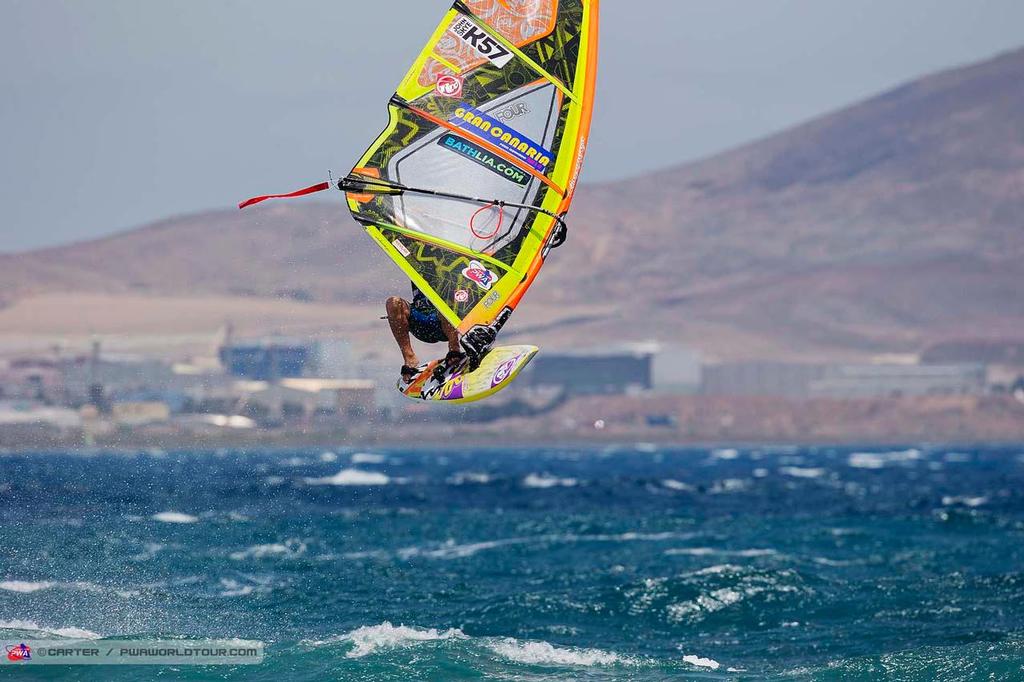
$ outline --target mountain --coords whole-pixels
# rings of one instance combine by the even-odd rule
[[[712,158],[623,181],[583,186],[571,215],[569,243],[555,253],[516,319],[515,333],[565,345],[651,338],[684,343],[722,357],[852,357],[884,352],[915,352],[933,343],[962,338],[1024,338],[1024,49],[982,63],[925,77],[854,106]],[[338,205],[295,202],[245,212],[214,212],[173,219],[97,241],[0,258],[0,287],[9,301],[45,292],[96,292],[153,296],[229,296],[378,305],[385,293],[407,287]],[[532,301],[558,304],[561,315],[532,315]]]

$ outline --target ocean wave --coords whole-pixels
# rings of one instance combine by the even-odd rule
[[[247,596],[254,593],[269,593],[272,589],[272,581],[270,578],[251,576],[245,576],[245,581],[239,580],[232,578],[219,578],[219,584],[220,588],[219,596],[224,597],[234,597]]]
[[[252,546],[242,551],[232,553],[228,556],[233,560],[258,559],[273,557],[290,559],[302,556],[307,551],[307,545],[301,540],[292,538],[280,543],[264,544]]]
[[[524,544],[531,542],[531,538],[510,538],[508,539],[461,544],[457,544],[454,540],[449,540],[438,547],[428,549],[421,547],[411,547],[398,550],[396,554],[400,559],[405,560],[417,557],[423,557],[437,559],[454,559],[470,557],[482,551],[519,544]]]
[[[779,469],[779,472],[784,475],[797,478],[810,479],[820,478],[826,474],[827,470],[823,468],[811,468],[805,467],[787,466]]]
[[[985,505],[989,502],[990,498],[986,496],[944,496],[942,499],[943,506],[963,506],[973,508]]]
[[[108,594],[115,594],[124,598],[137,596],[139,592],[135,590],[123,590],[84,581],[68,582],[7,580],[0,582],[0,590],[17,593],[28,594],[48,590],[61,590]]]
[[[714,670],[718,670],[721,666],[721,664],[714,660],[709,658],[706,658],[695,655],[686,655],[682,657],[684,662],[696,667]]]
[[[445,480],[448,485],[459,486],[469,484],[473,484],[484,485],[492,483],[495,479],[491,474],[475,472],[457,472]]]
[[[523,478],[523,485],[528,488],[543,489],[548,489],[558,487],[573,487],[578,485],[578,480],[574,478],[560,478],[546,474],[540,474],[532,473]]]
[[[9,580],[5,581],[0,581],[0,590],[22,593],[31,593],[43,590],[49,589],[55,585],[56,583],[46,581],[34,582],[15,580]]]
[[[391,478],[384,473],[366,471],[352,468],[346,468],[331,476],[319,478],[304,478],[305,484],[312,485],[353,486],[385,486],[391,483]]]
[[[429,629],[397,625],[392,625],[388,620],[378,625],[360,627],[346,634],[322,640],[304,640],[303,644],[312,648],[316,648],[341,642],[349,643],[354,647],[345,654],[349,658],[361,658],[383,650],[389,650],[409,647],[424,643],[451,640],[464,640],[469,638],[460,630],[454,628],[446,630]]]
[[[182,524],[190,524],[199,522],[199,518],[189,514],[173,511],[166,511],[151,515],[151,519],[157,521],[165,523]]]
[[[695,486],[672,479],[666,479],[660,482],[662,486],[667,489],[682,492],[692,492],[696,490]]]
[[[146,543],[146,544],[141,552],[128,558],[133,561],[147,561],[152,559],[160,552],[164,550],[166,546],[160,543]]]
[[[402,560],[417,558],[440,559],[450,560],[470,557],[484,551],[519,545],[534,549],[553,544],[571,544],[593,542],[661,542],[673,540],[687,540],[693,538],[695,534],[671,531],[651,533],[629,531],[624,533],[583,535],[571,534],[548,534],[544,535],[502,538],[472,542],[458,543],[453,538],[440,543],[431,543],[403,548],[392,552],[384,550],[368,550],[343,554],[344,559],[385,559],[393,556]]]
[[[747,479],[730,478],[715,482],[709,491],[710,494],[733,494],[747,491],[751,486],[751,481]]]
[[[775,602],[809,591],[793,570],[766,570],[729,563],[723,563],[670,577],[647,578],[634,586],[624,590],[629,612],[634,615],[649,613],[674,624],[696,625],[714,614],[724,611],[733,612],[750,600]]]
[[[740,454],[738,450],[733,448],[719,448],[721,449],[716,449],[711,452],[711,458],[718,460],[734,460],[739,458]]]
[[[748,558],[754,558],[772,556],[782,556],[777,550],[766,548],[756,548],[740,550],[726,550],[703,547],[693,547],[691,548],[675,548],[667,550],[663,553],[667,556],[674,556],[678,555],[687,556],[714,556]]]
[[[102,635],[93,631],[72,626],[68,627],[57,627],[41,626],[32,621],[18,620],[0,621],[0,632],[7,631],[16,631],[20,633],[31,633],[35,636],[41,635],[45,637],[58,637],[76,639],[101,639]]]
[[[354,465],[357,464],[382,464],[386,462],[386,456],[384,455],[372,453],[354,453],[350,458],[350,463]]]
[[[879,452],[855,452],[850,454],[847,460],[848,466],[853,468],[872,469],[880,469],[892,464],[899,464],[904,465],[919,460],[923,456],[921,450],[914,448],[908,450]]]
[[[630,664],[635,665],[638,660],[598,649],[564,648],[555,646],[547,642],[521,641],[510,637],[485,645],[492,651],[502,657],[517,663],[545,666],[565,666],[588,667]]]

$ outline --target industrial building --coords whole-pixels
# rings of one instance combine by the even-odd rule
[[[796,399],[819,398],[853,398],[946,395],[976,395],[986,391],[986,370],[982,364],[931,365],[903,364],[839,364],[835,365],[768,362],[747,362],[706,366],[703,371],[701,392],[706,395],[773,396]]]
[[[611,348],[572,352],[545,352],[538,355],[524,373],[523,385],[538,388],[559,388],[572,395],[608,395],[632,393],[651,390],[653,386],[653,362],[656,349],[648,345],[637,345],[618,348]]]
[[[222,364],[228,374],[234,377],[255,381],[274,381],[284,378],[297,378],[305,375],[316,354],[314,343],[288,339],[266,339],[252,341],[228,342],[219,349],[219,356]]]
[[[979,364],[960,365],[845,365],[828,368],[824,377],[811,381],[809,387],[809,397],[859,398],[864,397],[889,397],[943,395],[978,395],[986,390],[986,371],[984,366]]]

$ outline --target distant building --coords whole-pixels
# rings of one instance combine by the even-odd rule
[[[810,397],[836,397],[841,398],[946,395],[977,395],[985,392],[986,380],[986,368],[979,364],[960,365],[847,365],[830,368],[823,378],[810,382]]]
[[[837,365],[767,362],[747,362],[706,366],[703,371],[702,392],[707,395],[772,396],[800,399],[822,397],[845,398],[940,395],[982,394],[986,389],[986,368],[979,364],[935,365],[893,364],[859,364]]]
[[[287,339],[268,339],[266,340],[232,342],[220,348],[219,355],[222,364],[228,374],[234,377],[257,381],[274,381],[284,378],[296,378],[305,376],[317,355],[314,343]]]
[[[711,365],[707,365],[703,368],[701,385],[701,392],[706,395],[757,396],[774,396],[794,398],[803,398],[808,396],[811,382],[822,379],[827,371],[824,365],[774,362],[742,362]]]
[[[524,383],[533,387],[556,387],[574,395],[597,395],[620,394],[649,390],[653,389],[653,369],[654,349],[646,346],[631,347],[564,353],[540,353],[528,367]]]
[[[77,411],[65,408],[51,407],[29,402],[15,401],[1,401],[0,406],[0,429],[8,429],[12,427],[39,426],[61,431],[80,428],[82,424],[82,419]]]
[[[139,426],[167,422],[171,416],[171,409],[166,403],[155,401],[141,401],[139,402],[119,402],[112,405],[111,410],[111,417],[116,424],[123,426]]]

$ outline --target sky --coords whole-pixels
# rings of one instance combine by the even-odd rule
[[[0,254],[95,238],[178,214],[228,207],[253,194],[286,191],[324,180],[329,169],[343,175],[386,123],[386,101],[450,3],[446,0],[288,0],[0,0]],[[603,0],[599,91],[584,181],[607,181],[702,158],[791,126],[934,71],[987,58],[1024,45],[1024,1],[1007,0]]]

